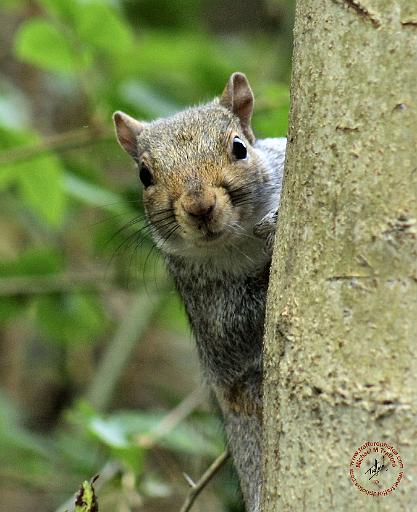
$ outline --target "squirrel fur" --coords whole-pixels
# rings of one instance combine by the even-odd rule
[[[246,76],[235,72],[230,78],[221,96],[207,104],[190,108],[167,118],[148,123],[138,121],[121,112],[115,112],[114,119],[118,141],[138,165],[140,178],[144,186],[144,204],[154,241],[162,253],[184,303],[194,333],[203,372],[222,412],[230,451],[237,470],[246,507],[249,512],[260,512],[262,476],[262,341],[271,256],[282,184],[286,139],[255,139],[251,126],[254,98]]]

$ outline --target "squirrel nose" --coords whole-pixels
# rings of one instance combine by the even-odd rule
[[[189,198],[181,203],[184,210],[188,215],[196,220],[208,220],[212,214],[215,208],[216,204],[216,200],[215,196],[208,198],[209,197],[194,199]]]
[[[185,210],[191,217],[202,218],[208,218],[214,209],[214,204],[208,205],[198,204],[194,204],[196,205],[189,206],[185,208]]]

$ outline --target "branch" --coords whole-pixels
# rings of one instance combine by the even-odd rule
[[[230,455],[228,451],[224,451],[210,466],[202,476],[195,484],[188,478],[186,478],[188,482],[191,486],[185,501],[180,511],[181,512],[188,512],[191,508],[194,502],[198,496],[204,488],[213,477],[220,469],[225,463],[228,459]]]
[[[0,155],[0,166],[4,165],[8,165],[31,159],[40,155],[53,151],[64,151],[78,148],[104,140],[110,140],[113,136],[113,132],[107,129],[90,128],[86,127],[69,131],[56,135],[44,138],[38,145],[18,147],[7,151],[3,151]]]
[[[43,294],[87,288],[90,289],[107,289],[111,284],[113,276],[109,271],[105,272],[92,270],[87,273],[86,271],[80,272],[73,272],[51,275],[29,276],[6,277],[0,279],[0,296],[24,295]]]

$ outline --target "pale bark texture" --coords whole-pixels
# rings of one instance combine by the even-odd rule
[[[289,138],[283,195],[279,216],[268,303],[265,348],[264,420],[265,424],[265,461],[264,512],[309,511],[417,511],[417,221],[417,1],[409,0],[299,0],[296,15]],[[356,488],[349,477],[350,461],[357,448],[368,441],[385,442],[396,448],[405,464],[403,480],[388,496],[370,497]]]

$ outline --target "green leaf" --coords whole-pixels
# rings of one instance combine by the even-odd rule
[[[20,147],[36,143],[37,139],[35,135],[27,132],[7,128],[4,126],[0,126],[0,157],[2,157],[2,161],[8,161],[3,156],[8,154],[8,152]],[[0,166],[0,190],[16,182],[17,181],[18,173],[14,164],[9,165],[5,164]]]
[[[97,439],[110,448],[112,454],[122,461],[137,474],[141,471],[143,465],[144,455],[144,448],[139,446],[132,437],[132,433],[117,417],[105,419],[98,417],[93,417],[88,425],[88,430]]]
[[[67,73],[73,73],[78,69],[77,57],[68,39],[65,35],[65,31],[59,29],[49,22],[41,18],[35,18],[27,21],[22,24],[19,29],[15,39],[15,51],[17,56],[24,61],[49,71],[55,71]]]
[[[37,302],[37,318],[41,328],[49,339],[63,344],[78,343],[93,343],[98,336],[103,333],[106,327],[105,317],[101,305],[95,296],[79,293],[64,294],[66,295],[41,297]]]
[[[167,448],[175,452],[192,454],[197,455],[201,455],[216,456],[222,451],[223,447],[220,438],[215,438],[211,435],[206,435],[213,433],[206,430],[203,423],[195,423],[190,421],[179,425],[165,436],[161,438],[159,442],[160,446]]]
[[[18,161],[0,166],[0,189],[16,184],[24,206],[30,209],[44,221],[53,226],[58,226],[62,222],[65,206],[65,196],[62,177],[63,169],[60,161],[53,153],[34,156],[29,160]],[[34,147],[40,139],[36,133],[10,130],[0,126],[0,146],[7,158],[7,151],[19,150],[19,148]]]
[[[38,156],[29,163],[19,164],[19,186],[20,194],[25,205],[32,209],[38,216],[52,226],[58,226],[62,223],[65,205],[65,197],[62,177],[63,171],[59,161],[55,156],[52,155]]]
[[[124,426],[119,424],[119,422],[110,420],[105,420],[99,417],[94,417],[89,425],[89,430],[105,444],[114,448],[124,448],[128,447],[130,443],[127,430]]]
[[[95,206],[116,214],[125,214],[135,215],[135,210],[119,195],[109,190],[103,188],[96,184],[91,183],[71,173],[66,173],[64,177],[64,186],[67,194],[80,201],[84,202],[89,205]]]
[[[103,3],[97,2],[89,2],[79,6],[75,25],[79,36],[83,41],[96,48],[112,55],[129,52],[132,48],[133,42],[133,38],[127,23],[112,9]]]
[[[53,16],[57,16],[65,20],[71,20],[75,15],[78,9],[81,9],[79,0],[70,0],[72,1],[64,0],[37,0],[44,8],[47,13]]]
[[[159,432],[159,425],[165,415],[162,413],[132,412],[121,412],[110,415],[106,418],[96,417],[92,418],[88,421],[87,428],[102,442],[111,448],[124,449],[138,447],[138,437],[144,436],[146,438],[153,439],[155,443],[173,451],[197,454],[215,455],[220,451],[218,442],[201,433],[204,431],[204,424],[199,422],[198,429],[194,428],[192,424],[184,422],[167,432]]]
[[[146,111],[146,115],[150,118],[163,117],[167,116],[179,110],[178,105],[166,99],[157,93],[156,93],[154,89],[136,80],[123,83],[120,89],[120,94],[126,101],[142,111]]]
[[[14,297],[0,297],[0,324],[4,323],[12,318],[17,316],[21,313],[25,306],[25,303]]]
[[[63,269],[63,263],[62,259],[58,253],[50,249],[44,249],[36,247],[28,250],[21,254],[18,258],[6,260],[2,260],[0,268],[0,277],[25,276],[35,276],[46,275],[58,272]]]

